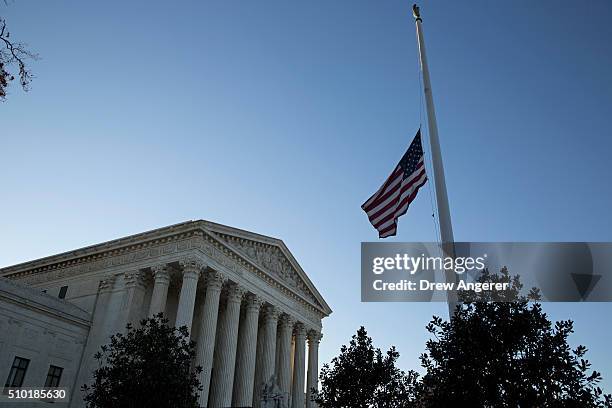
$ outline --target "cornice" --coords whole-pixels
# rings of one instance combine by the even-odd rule
[[[247,269],[266,282],[322,317],[329,315],[332,311],[281,240],[210,222],[200,220],[185,222],[106,242],[15,265],[0,269],[0,276],[15,280],[27,279],[36,275],[57,271],[58,274],[64,274],[63,270],[75,267],[82,273],[123,265],[174,252],[194,249],[200,246],[189,242],[190,239],[199,237],[231,260],[233,265],[222,265],[235,270],[237,266]],[[317,305],[273,276],[263,268],[249,259],[218,236],[218,232],[277,246],[290,261],[311,292],[321,305]],[[211,257],[215,254],[205,254]]]
[[[0,276],[11,278],[21,277],[23,273],[36,273],[103,259],[112,256],[116,256],[133,251],[185,238],[189,233],[193,234],[198,221],[189,221],[157,229],[85,247],[6,267],[0,269]]]
[[[215,234],[205,230],[204,237],[205,241],[212,245],[218,251],[233,261],[233,265],[223,265],[239,273],[238,267],[242,267],[260,278],[269,285],[275,288],[288,297],[307,307],[312,312],[318,315],[322,318],[327,316],[331,313],[331,309],[328,314],[328,312],[291,288],[281,281],[273,276],[264,269],[241,254],[234,248]],[[214,253],[207,253],[205,250],[205,254],[216,260]]]
[[[320,293],[295,258],[289,249],[281,239],[267,236],[207,221],[201,221],[206,230],[211,232],[220,238],[225,238],[222,236],[229,236],[257,242],[259,244],[266,244],[277,247],[287,259],[303,281],[315,298],[320,304],[320,309],[326,316],[332,313],[331,309]],[[243,253],[232,245],[232,243],[221,239],[220,241],[231,248],[233,252],[238,252],[241,257],[252,263],[249,259],[244,257]],[[255,267],[260,268],[257,264],[253,263]]]

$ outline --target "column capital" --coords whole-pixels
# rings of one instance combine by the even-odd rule
[[[139,270],[135,270],[137,271],[129,271],[124,274],[124,278],[126,287],[134,287],[139,286],[144,287],[145,285],[144,278],[144,274]]]
[[[179,260],[179,264],[182,269],[183,276],[187,275],[191,275],[195,274],[198,278],[201,272],[205,266],[203,262],[197,258],[193,257],[187,257]]]
[[[301,336],[301,337],[305,336],[306,332],[306,330],[304,325],[302,322],[298,322],[296,323],[295,324],[293,330],[295,336]]]
[[[307,336],[308,344],[310,345],[319,344],[323,336],[323,334],[316,330],[312,329],[307,332]]]
[[[297,320],[288,314],[284,313],[280,315],[279,319],[279,323],[280,327],[284,328],[285,327],[290,329],[290,331],[293,327],[293,326],[296,321]]]
[[[265,304],[262,309],[263,315],[262,313],[263,317],[266,321],[277,321],[277,320],[279,316],[280,312],[278,308],[270,304]]]
[[[214,289],[221,290],[224,282],[227,280],[224,275],[217,271],[207,272],[204,276],[205,284],[207,289],[211,288]]]
[[[155,281],[157,282],[161,282],[169,284],[170,280],[170,267],[166,264],[158,264],[160,265],[155,265],[151,267],[152,274]]]
[[[246,293],[244,296],[244,301],[246,310],[249,311],[259,311],[263,303],[263,300],[259,297],[253,293]]]
[[[227,296],[227,301],[229,302],[236,303],[240,303],[242,300],[243,295],[245,291],[242,287],[241,287],[236,283],[232,283],[227,286],[226,290]]]
[[[112,288],[115,280],[115,276],[108,276],[104,278],[99,282],[99,286],[100,292],[108,292],[113,289]]]

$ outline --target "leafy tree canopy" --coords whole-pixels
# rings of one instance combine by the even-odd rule
[[[363,408],[386,407],[440,408],[455,407],[486,408],[612,408],[612,397],[604,394],[598,384],[602,378],[600,373],[591,369],[591,364],[585,357],[587,350],[585,346],[569,347],[568,339],[573,330],[572,320],[551,322],[539,303],[529,302],[540,298],[537,289],[533,289],[526,295],[521,294],[522,285],[518,276],[511,276],[505,268],[498,274],[492,274],[485,270],[478,280],[482,282],[509,282],[511,287],[503,293],[460,293],[461,304],[450,321],[434,316],[426,328],[433,337],[426,343],[426,352],[419,357],[425,373],[421,378],[413,371],[405,373],[395,366],[399,354],[393,347],[385,354],[373,347],[372,341],[363,327],[353,336],[349,346],[343,346],[330,365],[325,364],[320,375],[321,389],[315,399],[322,408]]]
[[[94,371],[93,384],[81,387],[85,393],[84,399],[88,408],[103,408],[144,407],[153,408],[170,407],[185,408],[198,407],[197,398],[201,388],[197,374],[202,371],[200,367],[191,368],[191,362],[195,354],[195,343],[190,341],[188,332],[185,326],[178,329],[168,326],[168,320],[160,314],[152,318],[141,320],[139,329],[127,324],[127,334],[118,334],[111,336],[110,344],[102,346],[95,356],[100,366]]]
[[[379,348],[374,348],[373,344],[364,327],[361,327],[352,338],[348,346],[342,345],[339,355],[332,360],[331,365],[325,363],[320,374],[320,391],[316,394],[314,399],[321,408],[393,408],[412,407],[411,403],[414,399],[413,392],[414,388],[413,383],[417,376],[415,372],[404,373],[395,366],[399,354],[393,346],[384,355]]]
[[[435,316],[426,328],[434,337],[426,344],[427,351],[419,357],[426,372],[419,385],[420,394],[418,407],[427,408],[455,406],[484,407],[583,407],[612,407],[611,396],[605,395],[597,385],[602,378],[599,372],[591,370],[591,364],[585,359],[586,347],[580,345],[573,350],[568,343],[568,337],[573,331],[573,322],[569,320],[552,323],[539,303],[529,303],[528,299],[538,298],[538,291],[532,289],[528,296],[520,296],[522,286],[518,277],[511,278],[505,267],[500,274],[489,274],[487,270],[480,281],[511,282],[511,287],[502,302],[491,302],[489,298],[479,299],[460,305],[450,322]]]

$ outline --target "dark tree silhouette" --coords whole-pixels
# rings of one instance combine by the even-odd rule
[[[405,373],[394,366],[400,354],[392,347],[383,355],[380,349],[373,347],[372,340],[367,334],[365,328],[361,326],[356,335],[352,336],[349,346],[343,345],[338,356],[332,360],[331,365],[325,364],[321,370],[320,379],[321,390],[315,394],[314,399],[321,408],[394,408],[411,407],[414,400],[414,383],[418,375],[413,372]]]
[[[25,62],[28,59],[38,59],[37,55],[28,50],[25,44],[13,41],[4,18],[0,17],[0,101],[5,100],[7,93],[7,88],[11,81],[15,80],[15,75],[11,73],[11,69],[16,66],[18,71],[17,75],[22,88],[25,92],[29,89],[29,85],[33,77]]]
[[[111,336],[110,344],[103,346],[95,356],[100,365],[94,372],[93,384],[81,387],[85,393],[84,400],[88,408],[113,408],[132,407],[165,408],[169,407],[186,408],[198,407],[197,398],[201,388],[197,374],[202,371],[200,367],[191,368],[191,362],[195,354],[195,343],[190,340],[186,326],[176,329],[167,325],[168,321],[160,314],[152,318],[141,320],[139,329],[128,325],[126,334],[118,334]]]
[[[601,378],[600,373],[591,370],[591,364],[584,358],[587,350],[583,345],[572,350],[568,344],[568,337],[573,331],[573,324],[570,320],[551,323],[539,303],[529,303],[527,297],[519,295],[522,286],[518,277],[511,279],[506,269],[500,275],[487,273],[483,281],[508,281],[512,283],[511,288],[505,295],[516,301],[505,302],[475,301],[460,305],[450,322],[435,316],[426,328],[435,337],[426,344],[427,352],[421,355],[421,363],[426,372],[419,385],[419,402],[416,406],[422,408],[431,408],[455,406],[467,406],[475,408],[496,407],[556,407],[612,407],[612,397],[604,394],[597,385]]]
[[[504,302],[525,301],[529,300],[534,301],[541,300],[541,293],[538,288],[532,287],[527,294],[522,291],[524,287],[520,279],[520,275],[510,275],[507,267],[503,267],[499,273],[492,273],[487,269],[482,270],[478,275],[474,282],[483,283],[508,283],[508,290],[499,290],[477,292],[469,290],[463,290],[458,292],[458,297],[461,302]]]

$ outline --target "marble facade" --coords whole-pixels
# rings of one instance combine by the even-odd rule
[[[331,313],[331,309],[281,240],[206,221],[187,222],[0,269],[1,276],[56,295],[65,287],[65,300],[88,312],[90,316],[90,327],[76,381],[80,385],[89,381],[93,364],[92,354],[114,333],[123,330],[127,323],[137,323],[141,318],[163,312],[174,326],[187,326],[197,345],[195,363],[203,368],[200,378],[203,388],[200,398],[200,406],[213,408],[226,407],[259,407],[262,386],[274,377],[280,390],[286,395],[287,405],[292,408],[315,407],[310,400],[311,389],[317,387],[319,342],[322,336],[322,319]],[[80,390],[72,389],[71,407],[82,407]]]

